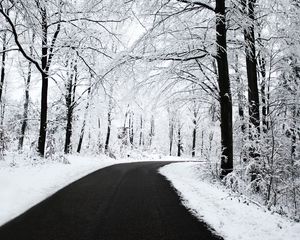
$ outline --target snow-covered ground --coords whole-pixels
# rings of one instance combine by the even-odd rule
[[[241,198],[234,197],[232,193],[220,185],[210,183],[204,175],[203,171],[204,167],[201,163],[175,163],[163,167],[158,171],[170,181],[182,199],[183,204],[197,217],[209,224],[212,229],[214,229],[217,234],[222,236],[226,240],[298,240],[300,235],[300,223],[296,223],[276,214],[273,214],[254,204],[247,201],[241,201]]]
[[[21,159],[16,159],[12,162],[4,161],[0,161],[0,226],[46,198],[65,186],[78,179],[98,169],[118,163],[117,161],[103,156],[97,158],[95,157],[89,157],[71,156],[67,158],[71,164],[65,164],[58,162],[47,162],[43,163],[39,162],[36,164],[32,161]]]

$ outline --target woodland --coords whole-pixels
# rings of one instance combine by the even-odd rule
[[[112,158],[127,157],[137,157],[144,154],[158,154],[197,159],[206,162],[209,172],[217,181],[221,181],[235,193],[250,196],[253,202],[296,220],[300,220],[300,26],[300,1],[293,0],[117,0],[0,0],[0,161],[6,161],[12,156],[48,161],[61,161],[66,154],[105,154]]]

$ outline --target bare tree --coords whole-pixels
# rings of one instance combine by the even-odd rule
[[[66,101],[67,113],[66,117],[67,121],[66,128],[65,145],[64,150],[65,154],[67,154],[71,152],[72,148],[71,137],[72,137],[73,117],[74,110],[76,101],[75,103],[76,90],[78,79],[78,63],[76,58],[75,60],[71,60],[70,67],[70,71],[67,75],[66,93],[65,97]]]
[[[30,96],[30,90],[29,92],[32,75],[32,63],[30,60],[28,63],[27,77],[24,79],[25,85],[25,97],[24,101],[23,118],[21,127],[21,131],[19,140],[18,149],[21,151],[23,148],[25,133],[27,128],[28,122],[28,116]],[[30,45],[30,56],[33,56],[33,47],[34,46]],[[34,44],[35,40],[35,35],[36,34],[32,33],[32,44]]]

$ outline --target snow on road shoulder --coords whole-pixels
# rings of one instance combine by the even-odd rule
[[[17,160],[14,167],[8,166],[3,161],[0,165],[0,226],[10,220],[19,215],[65,186],[82,177],[92,172],[101,168],[115,164],[120,162],[110,159],[105,156],[97,157],[90,157],[70,156],[68,159],[71,164],[65,164],[56,162],[33,165],[21,159]]]
[[[229,191],[223,187],[205,181],[199,172],[201,168],[199,163],[175,163],[163,167],[158,171],[170,181],[182,199],[183,203],[195,216],[204,221],[209,225],[220,235],[226,240],[295,240],[299,239],[300,233],[300,223],[293,222],[276,214],[272,214],[253,204],[247,204],[239,202],[239,199],[232,196]]]

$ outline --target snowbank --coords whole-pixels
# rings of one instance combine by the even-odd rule
[[[4,161],[0,162],[0,225],[1,225],[22,213],[70,183],[98,169],[115,164],[120,162],[103,156],[97,158],[95,157],[89,157],[71,156],[67,158],[71,164],[65,164],[57,162],[48,162],[43,164],[39,163],[35,165],[23,159],[18,159],[13,162],[14,166],[8,166],[8,163]]]
[[[198,163],[175,163],[163,167],[158,171],[169,180],[178,192],[182,199],[184,205],[197,217],[205,221],[215,230],[217,234],[222,236],[226,240],[295,240],[299,239],[300,233],[300,223],[295,223],[276,214],[272,214],[262,208],[248,202],[246,203],[241,202],[239,198],[233,197],[228,190],[221,186],[216,185],[204,180],[204,178],[201,174],[201,168],[204,169],[204,166]]]

